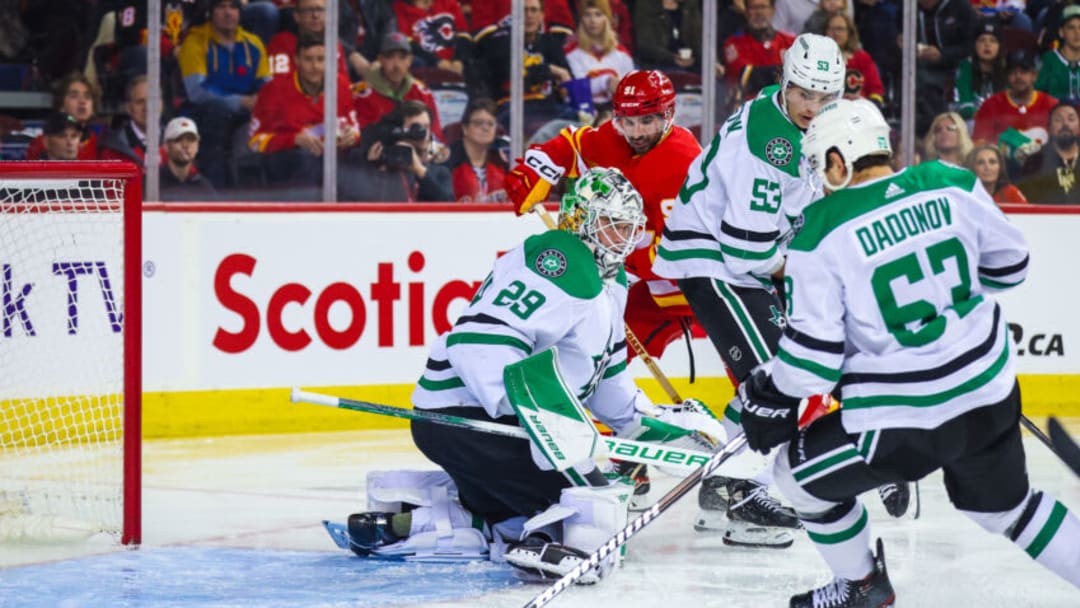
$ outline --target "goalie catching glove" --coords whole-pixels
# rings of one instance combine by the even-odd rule
[[[565,172],[563,168],[557,165],[548,154],[537,148],[526,150],[523,158],[505,177],[505,188],[509,198],[515,205],[515,214],[521,215],[530,211],[536,204],[546,200],[552,186],[557,185]]]
[[[763,369],[754,371],[749,379],[741,384],[738,389],[738,394],[742,403],[741,422],[749,448],[765,455],[774,447],[788,441],[796,436],[798,429],[797,423],[798,409],[801,399],[785,395],[777,389],[770,376]]]

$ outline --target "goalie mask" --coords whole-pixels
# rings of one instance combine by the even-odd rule
[[[613,277],[642,236],[646,219],[643,210],[643,201],[640,195],[623,174],[616,168],[593,168],[579,178],[571,190],[563,197],[559,217],[559,228],[575,234],[592,249],[601,274],[605,278]]]
[[[836,191],[844,188],[849,184],[854,172],[854,163],[865,156],[882,155],[891,156],[890,127],[874,104],[865,99],[852,100],[840,99],[824,107],[811,123],[802,140],[801,149],[809,167],[829,190]],[[828,152],[835,149],[841,156],[848,175],[839,185],[829,182],[826,175],[828,164]]]

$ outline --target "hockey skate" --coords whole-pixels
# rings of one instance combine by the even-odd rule
[[[349,547],[353,552],[362,557],[368,557],[374,549],[395,543],[402,538],[392,531],[391,518],[396,514],[389,512],[366,512],[351,514],[348,519],[348,527]]]
[[[575,568],[590,557],[588,553],[559,543],[550,542],[545,537],[531,536],[524,541],[510,547],[504,555],[505,561],[515,568],[515,576],[527,582],[545,582],[558,579]],[[580,585],[589,585],[597,583],[610,568],[609,560],[605,560],[600,569],[594,568],[590,570],[574,582]]]
[[[911,494],[908,482],[896,482],[886,484],[878,487],[878,493],[889,515],[895,518],[899,518],[905,515],[909,507]]]
[[[791,597],[789,608],[885,608],[894,605],[895,594],[886,569],[882,542],[880,537],[877,542],[877,553],[874,559],[874,569],[868,576],[860,580],[851,580],[836,578],[828,585]]]
[[[793,510],[783,506],[767,492],[766,487],[751,480],[716,476],[703,480],[699,496],[699,509],[694,528],[700,532],[724,532],[723,542],[728,545],[756,547],[783,548],[791,546],[794,540],[793,530],[801,529],[801,525]]]

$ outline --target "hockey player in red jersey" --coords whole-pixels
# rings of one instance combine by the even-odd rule
[[[647,219],[646,236],[626,261],[626,269],[640,279],[630,289],[625,321],[642,341],[650,355],[660,357],[667,345],[679,337],[692,318],[689,307],[673,282],[657,277],[651,270],[655,248],[663,229],[665,217],[678,194],[690,164],[700,151],[700,145],[688,130],[673,123],[675,104],[674,88],[667,76],[656,70],[630,72],[620,80],[613,98],[614,119],[597,127],[568,127],[546,143],[531,146],[523,160],[506,178],[507,192],[520,215],[547,198],[551,188],[563,178],[574,179],[591,167],[614,167],[620,169],[643,197]]]

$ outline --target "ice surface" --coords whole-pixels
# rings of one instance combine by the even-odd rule
[[[279,606],[498,607],[522,605],[543,588],[517,582],[504,566],[489,563],[431,564],[376,562],[360,559],[336,548],[320,525],[322,519],[344,521],[349,513],[365,509],[362,492],[367,472],[380,469],[432,467],[411,445],[406,430],[156,441],[144,444],[144,544],[139,550],[125,550],[100,537],[76,546],[0,545],[0,607],[145,606]],[[800,535],[790,550],[725,548],[718,537],[693,532],[696,493],[680,502],[631,540],[624,567],[599,586],[571,588],[551,605],[626,608],[665,606],[671,608],[786,606],[788,596],[825,582],[829,575],[810,543]],[[866,496],[873,533],[884,538],[888,563],[900,606],[955,607],[1080,607],[1080,592],[1048,572],[1004,538],[989,535],[949,506],[938,474],[922,481],[922,518],[890,520],[874,494]],[[1053,494],[1073,509],[1080,509],[1080,481],[1035,440],[1025,439],[1032,485]],[[676,480],[658,473],[653,476],[653,498],[670,488]]]

